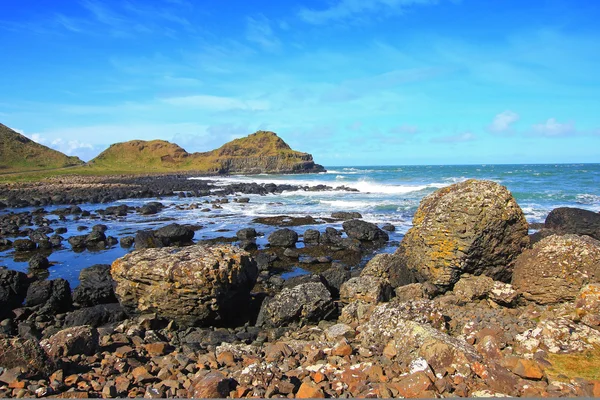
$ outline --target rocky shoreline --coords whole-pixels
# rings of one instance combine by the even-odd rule
[[[266,221],[277,227],[267,238],[268,246],[257,246],[254,228],[241,228],[234,237],[193,243],[194,227],[174,224],[122,238],[110,238],[100,222],[88,234],[69,237],[71,248],[103,249],[118,243],[136,250],[110,264],[82,269],[78,285],[73,291],[65,279],[42,279],[48,260],[35,251],[53,249],[66,243],[43,209],[20,213],[5,213],[0,219],[0,244],[30,255],[30,274],[5,269],[0,271],[0,397],[233,397],[275,397],[298,398],[333,397],[383,397],[600,396],[600,214],[571,208],[555,209],[532,236],[519,206],[505,188],[492,182],[470,180],[441,189],[422,200],[412,225],[394,254],[378,254],[363,266],[360,261],[379,247],[389,245],[388,225],[379,226],[363,221],[358,213],[340,212],[320,221],[323,227],[298,233],[288,228],[315,224],[314,217],[295,218],[283,216]],[[77,204],[110,202],[118,199],[168,196],[201,197],[213,193],[241,203],[248,200],[238,194],[262,194],[303,189],[292,185],[237,184],[218,186],[181,175],[156,177],[56,178],[42,188],[34,184],[0,187],[0,207],[41,207],[60,204],[69,206],[54,212],[66,219],[86,213]],[[136,213],[158,215],[163,205],[159,201],[135,208],[125,205],[96,211],[99,220]],[[310,266],[311,274],[284,279],[281,273],[298,264]],[[326,225],[333,221],[343,221],[341,231]],[[206,204],[207,210],[220,206],[218,201]],[[37,224],[35,231],[22,229]]]

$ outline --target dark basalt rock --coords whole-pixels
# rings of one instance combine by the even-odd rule
[[[343,212],[333,212],[331,215],[332,218],[338,220],[342,220],[361,219],[362,215],[358,212],[347,212],[341,211]]]
[[[66,315],[64,325],[66,327],[88,325],[94,327],[99,327],[111,323],[119,322],[126,319],[127,315],[125,311],[119,303],[112,303],[110,304],[100,304],[95,306],[82,308],[69,313]]]
[[[545,228],[550,229],[559,234],[568,234],[587,235],[595,239],[600,240],[600,214],[587,210],[575,208],[561,207],[551,211],[545,221]]]
[[[257,235],[256,229],[252,228],[245,228],[238,230],[236,233],[236,237],[240,240],[247,240],[255,238]]]
[[[25,305],[29,307],[41,305],[40,314],[54,314],[68,311],[72,306],[72,297],[69,282],[61,278],[52,280],[34,281],[28,288],[25,300]]]
[[[79,277],[80,285],[76,287],[73,293],[73,301],[84,307],[88,307],[100,304],[115,303],[118,301],[114,293],[114,282],[110,274],[110,265],[99,264],[81,270]]]
[[[23,302],[26,296],[29,282],[27,275],[22,272],[0,268],[0,318],[3,318],[10,313],[11,310],[20,306]]]
[[[35,242],[31,240],[27,239],[18,239],[13,242],[13,247],[16,251],[20,252],[31,251],[35,250],[37,246]]]
[[[154,236],[162,242],[164,246],[181,245],[191,244],[191,242],[194,236],[194,231],[187,227],[174,223],[158,229],[154,232]]]
[[[48,269],[50,265],[48,259],[42,255],[41,254],[37,254],[30,258],[30,259],[28,263],[30,269],[34,269],[38,270],[43,269]]]
[[[379,240],[384,241],[390,240],[388,234],[376,226],[375,224],[360,220],[356,219],[344,221],[343,226],[344,230],[348,236],[348,237],[362,241],[375,241]]]
[[[268,236],[268,241],[271,246],[280,247],[295,247],[295,245],[298,240],[298,234],[294,231],[288,228],[277,230],[272,233]]]

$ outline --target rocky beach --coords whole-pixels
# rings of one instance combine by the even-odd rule
[[[203,239],[196,234],[213,228],[169,220],[169,210],[199,212],[204,225],[225,207],[248,207],[259,198],[289,193],[360,193],[350,185],[327,186],[283,183],[241,182],[190,179],[188,174],[154,176],[76,177],[53,178],[45,184],[12,183],[0,186],[0,244],[3,250],[27,262],[27,270],[2,269],[0,284],[0,395],[7,397],[275,397],[298,398],[333,397],[384,397],[599,396],[600,314],[600,213],[574,207],[557,207],[541,223],[531,224],[511,193],[503,186],[488,180],[465,180],[430,192],[420,202],[406,231],[388,223],[367,222],[359,211],[339,210],[326,215],[256,215],[250,224]],[[110,258],[105,264],[80,266],[77,279],[48,276],[55,251]],[[155,225],[113,237],[114,226],[137,218],[151,218]]]

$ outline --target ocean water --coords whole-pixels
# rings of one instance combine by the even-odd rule
[[[138,229],[157,228],[173,222],[202,226],[196,232],[194,240],[208,239],[220,236],[232,237],[239,228],[252,227],[265,235],[256,241],[261,246],[267,245],[266,237],[274,230],[279,228],[251,222],[255,217],[276,215],[328,217],[335,211],[359,211],[364,220],[378,224],[391,223],[397,228],[390,236],[390,244],[378,251],[392,253],[412,223],[412,218],[422,198],[440,188],[472,178],[491,180],[507,187],[513,194],[529,222],[542,222],[552,209],[565,206],[582,208],[600,212],[600,164],[548,164],[544,165],[476,165],[454,166],[348,166],[328,167],[324,174],[231,176],[216,178],[191,178],[216,181],[218,185],[241,182],[288,184],[311,186],[322,184],[336,188],[343,186],[359,190],[355,193],[339,189],[315,192],[302,190],[274,195],[243,195],[251,200],[246,204],[232,202],[222,205],[222,209],[200,212],[202,206],[197,209],[186,209],[190,204],[213,200],[221,196],[190,198],[167,197],[159,200],[168,207],[156,216],[140,216],[132,213],[125,219],[102,221],[86,219],[67,222],[68,233],[61,236],[82,234],[89,231],[78,232],[76,227],[82,225],[90,227],[98,223],[106,224],[109,228],[106,234],[118,237],[134,234]],[[48,256],[51,263],[50,278],[64,277],[75,287],[80,269],[99,263],[109,263],[130,251],[116,246],[106,251],[73,253],[65,240],[66,249],[56,251]],[[9,250],[0,253],[0,265],[27,272],[27,259]],[[323,230],[329,225],[341,230],[341,222],[293,227],[300,234],[309,228]],[[136,206],[155,199],[125,199],[111,205],[126,204]],[[92,211],[112,204],[85,205],[81,208]],[[65,225],[54,223],[53,227]],[[54,207],[46,207],[50,212]]]

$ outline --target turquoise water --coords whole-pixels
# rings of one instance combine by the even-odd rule
[[[89,219],[53,224],[52,227],[65,226],[70,230],[64,237],[85,233],[76,231],[76,226],[102,223],[108,226],[107,235],[118,237],[131,234],[140,229],[157,228],[173,222],[202,226],[195,234],[195,240],[208,239],[219,236],[232,237],[239,228],[252,227],[265,235],[256,242],[264,247],[268,235],[277,228],[251,222],[256,217],[278,215],[328,217],[335,211],[358,211],[363,215],[363,219],[377,224],[392,223],[397,230],[390,234],[390,245],[379,251],[392,252],[411,225],[413,216],[422,198],[440,188],[472,178],[492,180],[506,186],[513,194],[529,222],[542,222],[552,209],[564,206],[577,207],[600,212],[600,164],[551,164],[546,165],[479,165],[457,166],[388,166],[358,167],[346,166],[328,167],[328,172],[317,174],[237,176],[218,178],[193,178],[215,180],[222,186],[233,182],[282,183],[311,186],[322,184],[336,188],[342,186],[359,190],[359,192],[350,192],[339,189],[315,192],[301,190],[274,195],[243,195],[251,199],[247,204],[231,202],[222,204],[223,208],[204,213],[197,209],[185,209],[188,204],[213,200],[222,196],[212,196],[197,198],[170,197],[159,200],[168,207],[156,216],[142,216],[131,214],[126,219],[101,221]],[[97,263],[109,263],[130,251],[117,246],[105,251],[73,254],[65,240],[66,248],[53,252],[48,258],[53,264],[50,270],[50,278],[64,277],[75,287],[81,269]],[[0,253],[0,265],[23,271],[27,271],[27,262],[9,250]],[[125,203],[134,207],[156,199],[126,199],[112,204],[92,205],[80,205],[88,211]],[[300,235],[309,228],[323,231],[327,225],[341,230],[341,222],[317,225],[293,227]],[[45,207],[50,212],[54,207]]]

